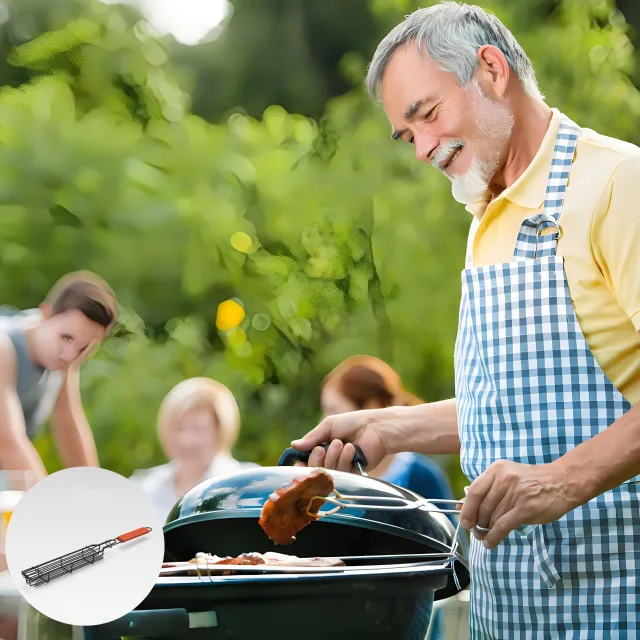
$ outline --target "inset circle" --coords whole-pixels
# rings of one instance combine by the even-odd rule
[[[112,621],[135,609],[151,591],[161,569],[164,552],[163,524],[149,500],[137,484],[114,472],[94,467],[76,467],[57,472],[46,477],[25,493],[12,514],[6,534],[6,550],[8,569],[17,588],[30,605],[46,616],[65,624],[76,626],[91,626]]]

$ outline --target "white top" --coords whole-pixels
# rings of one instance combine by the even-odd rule
[[[178,466],[176,461],[171,462],[148,469],[135,471],[129,479],[138,483],[151,500],[164,522],[172,508],[181,497],[176,494],[174,480]],[[215,476],[260,466],[254,463],[238,461],[229,454],[221,453],[214,458],[209,468],[200,481],[200,483]]]

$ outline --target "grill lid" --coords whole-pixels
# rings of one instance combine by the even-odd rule
[[[351,526],[383,528],[398,535],[413,533],[428,537],[444,549],[451,548],[454,538],[455,530],[448,517],[433,504],[427,503],[416,509],[398,510],[398,498],[410,503],[423,502],[422,497],[408,490],[377,479],[331,470],[324,470],[333,477],[335,488],[339,493],[357,497],[362,500],[362,506],[354,501],[353,506],[328,515],[322,515],[335,506],[327,503],[320,510],[320,521],[338,523]],[[198,485],[185,494],[174,506],[166,521],[165,532],[197,519],[238,518],[259,518],[263,506],[273,492],[280,487],[289,483],[295,478],[313,472],[309,467],[259,467],[214,477]],[[368,509],[367,498],[375,498],[376,509]],[[383,506],[393,507],[388,510],[378,508]]]

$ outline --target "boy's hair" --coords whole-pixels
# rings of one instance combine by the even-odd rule
[[[117,301],[111,288],[104,280],[89,271],[79,271],[68,274],[60,279],[49,293],[46,301],[52,306],[52,315],[57,315],[70,310],[78,310],[91,320],[97,323],[109,331],[117,321]]]

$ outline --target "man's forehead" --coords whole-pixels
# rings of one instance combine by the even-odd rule
[[[424,83],[424,82],[435,83],[442,82],[449,73],[444,70],[423,50],[419,50],[415,43],[407,43],[407,45],[398,48],[389,59],[381,79],[382,86],[389,85]]]
[[[451,75],[439,68],[435,73],[430,70],[419,70],[396,68],[390,67],[386,70],[382,79],[381,90],[382,103],[389,116],[396,120],[401,119],[407,120],[416,115],[418,111],[429,103],[435,103],[448,88],[446,76]],[[451,77],[451,82],[455,84],[455,78]]]

